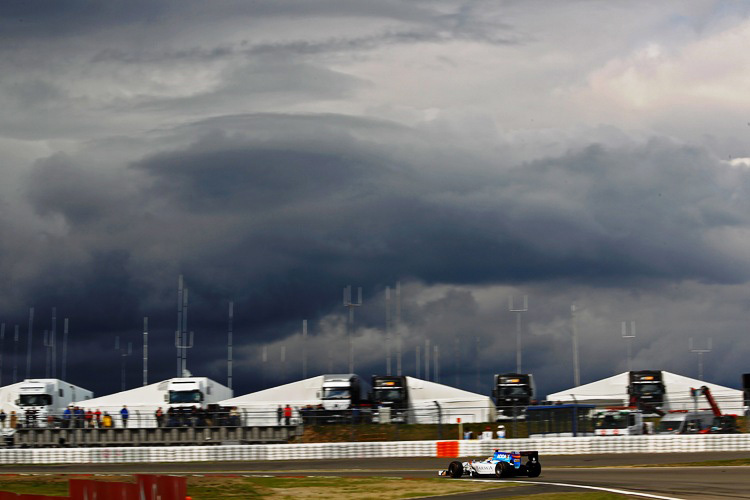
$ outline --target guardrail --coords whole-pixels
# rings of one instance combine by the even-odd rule
[[[22,465],[27,464],[78,463],[136,463],[267,460],[342,459],[385,457],[482,457],[491,455],[494,448],[506,450],[538,450],[542,456],[549,455],[631,453],[648,453],[750,451],[750,434],[722,435],[662,435],[561,438],[441,441],[359,442],[337,443],[206,446],[148,447],[88,448],[26,448],[0,449],[0,464]]]

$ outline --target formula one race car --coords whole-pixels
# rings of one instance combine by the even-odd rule
[[[538,451],[525,451],[508,453],[495,449],[493,455],[485,460],[481,460],[464,462],[454,461],[450,463],[448,469],[439,471],[439,476],[448,476],[454,478],[459,478],[464,475],[468,475],[474,477],[494,475],[499,478],[506,478],[518,475],[530,477],[536,477],[540,475],[541,471],[541,466],[538,459]],[[526,464],[521,464],[521,457],[528,457]]]

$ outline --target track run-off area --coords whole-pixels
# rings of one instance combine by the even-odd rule
[[[750,459],[750,452],[712,452],[708,453],[681,453],[541,456],[542,474],[537,478],[496,479],[444,478],[443,481],[487,481],[505,485],[512,482],[514,487],[506,487],[479,492],[458,494],[446,496],[436,492],[436,498],[494,498],[561,492],[604,491],[641,498],[682,499],[713,499],[750,498],[750,466],[731,466],[717,465],[683,466],[677,464],[723,460]],[[411,458],[385,458],[269,461],[115,464],[19,465],[7,465],[0,467],[0,474],[97,474],[126,475],[142,473],[199,475],[310,476],[416,478],[434,478],[439,469],[446,468],[451,459],[415,457]],[[460,457],[462,461],[477,457]]]

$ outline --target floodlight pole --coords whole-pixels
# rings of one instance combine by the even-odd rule
[[[13,383],[16,383],[17,379],[17,371],[18,366],[17,359],[18,346],[19,336],[19,325],[15,325],[14,330],[14,341],[13,364]]]
[[[390,376],[392,374],[391,365],[391,304],[390,306],[391,299],[390,286],[386,286],[385,293],[385,310],[386,316],[385,320],[386,342],[386,375]]]
[[[480,339],[478,335],[476,338],[476,348],[475,352],[476,366],[476,387],[477,393],[481,393],[480,372]]]
[[[460,365],[461,367],[460,358],[461,358],[460,353],[460,341],[457,337],[454,342],[454,365],[455,375],[454,373],[455,381],[455,387],[458,388],[460,387]]]
[[[31,378],[31,366],[32,344],[33,329],[34,311],[34,307],[29,308],[29,317],[27,337],[27,348],[26,371],[26,379]],[[14,377],[14,383],[15,381],[15,375]]]
[[[127,349],[120,345],[120,340],[119,336],[116,336],[115,341],[115,350],[118,351],[121,357],[121,389],[123,392],[126,388],[126,358],[132,355],[132,343],[128,341]]]
[[[69,329],[69,319],[64,317],[63,338],[62,352],[61,371],[61,379],[66,381],[67,373],[67,349]]]
[[[521,313],[528,311],[528,295],[523,295],[523,306],[518,308],[514,308],[513,296],[509,296],[509,312],[517,312],[516,339],[516,373],[522,373],[522,355],[521,324]]]
[[[627,351],[627,367],[629,372],[632,371],[632,341],[636,336],[636,330],[635,321],[630,321],[630,331],[628,334],[628,322],[622,320],[621,326],[621,330],[622,338],[626,339]]]
[[[403,335],[401,325],[401,287],[400,282],[396,282],[396,322],[397,340],[396,345],[397,349],[396,370],[396,375],[401,376],[402,374],[402,363],[403,341]]]
[[[183,329],[182,322],[183,315],[182,311],[183,303],[183,291],[184,285],[183,276],[181,273],[178,278],[177,315],[176,346],[180,344]],[[177,377],[181,376],[182,361],[181,360],[181,352],[179,348],[177,348],[177,356],[176,360],[177,364]]]
[[[194,347],[194,331],[188,332],[183,332],[182,338],[178,335],[176,335],[175,340],[175,344],[178,350],[184,353],[181,360],[181,370],[180,377],[187,377],[187,368],[186,364],[187,354],[187,349]]]
[[[261,360],[262,364],[261,375],[263,387],[265,387],[267,382],[267,345],[263,345],[261,352]]]
[[[574,383],[574,387],[580,386],[580,377],[579,358],[578,351],[577,330],[576,311],[576,307],[574,303],[570,308],[571,312],[571,323],[572,337],[573,353]]]
[[[692,336],[689,340],[689,350],[694,353],[698,354],[699,380],[703,381],[703,354],[708,353],[712,351],[712,338],[709,337],[708,340],[707,348],[703,349],[695,349],[693,346],[693,340]]]
[[[51,372],[52,378],[57,378],[57,369],[56,330],[56,307],[52,307],[52,322],[50,335],[52,340],[51,353]]]
[[[303,379],[307,379],[307,338],[308,334],[307,325],[307,320],[303,320],[302,325],[302,340],[303,354],[302,365]]]
[[[430,340],[425,338],[424,359],[424,372],[425,376],[424,377],[425,380],[430,380]]]
[[[233,301],[229,301],[228,320],[227,352],[227,380],[229,389],[233,389],[233,319],[234,315],[233,308]]]
[[[439,347],[438,345],[434,345],[433,349],[434,349],[433,357],[434,373],[433,381],[437,383],[439,383]]]
[[[349,373],[354,373],[354,349],[353,345],[354,325],[354,308],[362,306],[362,288],[358,286],[358,299],[356,303],[352,302],[351,293],[351,287],[350,285],[344,288],[343,304],[349,311],[349,319],[347,325],[349,344]]]
[[[45,346],[45,378],[50,378],[50,369],[52,348],[54,344],[54,337],[51,336],[49,330],[44,330],[43,343],[44,348]]]
[[[148,385],[148,317],[144,317],[143,320],[143,386]]]

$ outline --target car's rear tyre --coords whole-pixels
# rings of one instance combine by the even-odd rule
[[[448,471],[448,475],[452,478],[460,478],[463,474],[463,463],[456,461],[454,461],[449,464]]]
[[[530,462],[526,464],[527,476],[530,477],[537,477],[540,475],[541,471],[541,466],[539,462]]]
[[[500,462],[496,464],[495,475],[499,478],[503,478],[512,477],[514,470],[513,466],[506,462]]]

